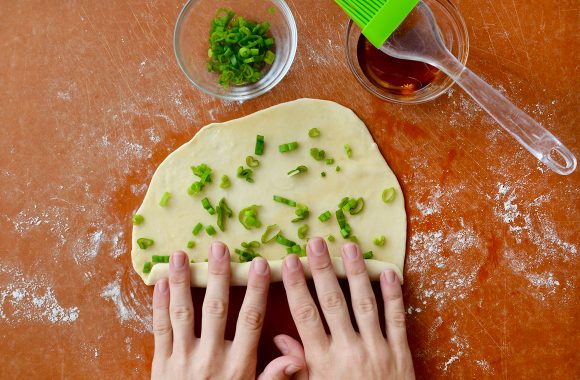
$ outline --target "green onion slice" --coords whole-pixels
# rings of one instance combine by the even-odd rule
[[[389,188],[385,189],[382,194],[382,198],[383,202],[387,203],[391,203],[395,198],[396,194],[396,191],[393,186]]]
[[[279,145],[279,152],[281,153],[285,153],[298,149],[299,145],[298,142],[294,141],[289,143]]]
[[[326,177],[326,172],[322,171],[324,172],[321,172],[321,177]]]
[[[351,215],[355,215],[358,214],[364,210],[365,203],[363,198],[358,198],[356,201],[356,205],[352,208],[349,211]]]
[[[138,238],[137,241],[138,246],[142,249],[146,249],[150,247],[154,244],[154,240],[147,238]]]
[[[218,232],[215,229],[212,225],[209,225],[205,227],[205,230],[208,235],[211,236],[215,235]]]
[[[292,170],[287,173],[288,176],[295,176],[295,175],[307,172],[308,168],[306,166],[302,165],[301,165],[296,168]]]
[[[341,171],[341,167],[340,166],[336,166],[336,170],[335,168],[336,172],[340,172]]]
[[[239,213],[239,220],[242,225],[247,229],[258,228],[262,225],[258,217],[258,209],[262,206],[256,205],[252,205],[243,209]]]
[[[352,158],[352,149],[349,144],[345,144],[344,147],[346,154],[348,158]]]
[[[330,211],[325,211],[325,212],[320,215],[319,215],[318,219],[322,222],[325,222],[330,219],[332,215]]]
[[[320,137],[321,134],[319,129],[317,128],[313,128],[309,130],[308,135],[309,137],[314,138]]]
[[[217,219],[216,223],[218,227],[222,232],[225,231],[225,223],[224,216],[225,212],[223,208],[222,207],[218,205],[216,208]]]
[[[386,237],[383,235],[381,235],[373,240],[373,242],[376,246],[380,246],[380,247],[384,246],[384,245],[386,241]]]
[[[203,227],[202,223],[197,223],[193,229],[192,234],[195,236],[197,236],[199,233],[203,228]]]
[[[201,202],[203,207],[207,210],[210,215],[214,215],[216,212],[216,210],[212,207],[210,202],[208,198],[206,197],[204,198],[203,198]]]
[[[262,234],[261,239],[261,243],[264,244],[271,242],[276,239],[276,237],[281,231],[277,224],[268,225],[264,233]]]
[[[153,264],[154,263],[169,263],[170,256],[163,256],[153,255],[151,260]]]
[[[299,239],[305,239],[307,234],[309,230],[309,227],[306,223],[298,228],[298,235]]]
[[[245,179],[247,182],[252,183],[254,182],[254,179],[252,178],[253,174],[253,170],[248,168],[249,169],[246,169],[242,166],[240,166],[237,171],[237,177]]]
[[[159,203],[159,204],[161,207],[165,207],[167,206],[171,196],[172,195],[168,192],[164,192]]]
[[[221,180],[220,187],[223,189],[229,188],[231,186],[231,182],[229,177],[227,175],[223,175],[221,178]]]
[[[187,244],[187,248],[191,249],[195,247],[196,244],[195,241],[188,241]]]
[[[308,217],[310,213],[308,207],[302,204],[297,204],[297,209],[296,207],[295,213],[298,217],[294,219],[290,222],[295,223],[304,220]]]
[[[310,154],[315,160],[320,161],[325,159],[325,152],[324,150],[320,150],[317,148],[311,148],[310,150]]]
[[[335,237],[331,234],[327,236],[327,240],[331,242],[334,242],[335,241]]]
[[[132,218],[132,224],[135,225],[139,225],[143,223],[144,222],[144,218],[143,216],[139,214],[135,214]]]
[[[286,238],[280,233],[276,235],[276,240],[278,243],[287,247],[291,247],[295,245],[296,245],[296,243]]]
[[[349,240],[354,243],[358,244],[359,242],[358,238],[354,235],[352,235],[348,237]]]
[[[295,201],[282,197],[283,196],[274,195],[273,198],[274,201],[288,205],[292,207],[295,207],[297,203]]]
[[[145,262],[143,268],[143,273],[150,273],[153,265],[151,262]]]
[[[368,259],[372,259],[374,255],[373,252],[374,251],[368,251],[364,253],[363,252],[363,257],[365,260]]]
[[[335,160],[332,158],[327,158],[326,160],[325,158],[325,162],[327,165],[331,165],[334,164]]]
[[[255,154],[260,156],[263,155],[264,148],[265,144],[264,136],[260,135],[257,135],[256,140],[255,150]]]
[[[260,166],[260,161],[256,159],[252,156],[251,155],[246,157],[246,165],[251,168],[256,168]]]
[[[225,213],[225,215],[229,218],[231,218],[233,216],[233,212],[227,203],[225,199],[226,198],[221,198],[219,202],[219,205]]]

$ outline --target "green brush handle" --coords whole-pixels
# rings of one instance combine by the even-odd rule
[[[391,35],[401,24],[418,3],[420,0],[390,0],[384,4],[380,10],[362,30],[362,33],[378,50]]]

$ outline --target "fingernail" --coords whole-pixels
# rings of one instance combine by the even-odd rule
[[[353,260],[357,258],[358,256],[358,251],[356,245],[354,244],[349,243],[344,246],[344,251],[345,255],[348,259]]]
[[[172,259],[173,264],[174,268],[182,268],[184,267],[187,260],[185,253],[180,251],[178,251],[173,254]]]
[[[157,289],[159,293],[164,294],[167,290],[168,289],[167,285],[167,281],[162,279],[163,280],[159,280],[156,284]]]
[[[257,258],[252,261],[252,265],[255,272],[259,274],[265,274],[266,272],[267,267],[265,259]]]
[[[276,345],[282,354],[284,355],[288,354],[289,351],[288,346],[284,340],[285,339],[275,339],[275,341]]]
[[[284,371],[285,375],[290,376],[294,374],[300,370],[300,367],[298,367],[292,364],[291,364],[287,366]]]
[[[225,247],[222,243],[216,242],[214,242],[211,247],[212,256],[216,259],[218,260],[222,258],[225,254]]]
[[[394,271],[390,270],[386,270],[382,273],[384,273],[384,275],[386,282],[391,284],[396,282],[396,274]]]
[[[315,256],[322,256],[325,252],[325,244],[323,239],[317,237],[313,238],[309,241],[309,243],[310,247]]]
[[[292,254],[291,254],[287,256],[285,260],[286,265],[289,270],[294,271],[298,269],[299,261],[298,257],[296,255]]]

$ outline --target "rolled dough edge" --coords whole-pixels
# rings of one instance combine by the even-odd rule
[[[391,263],[375,260],[365,260],[368,273],[371,281],[377,281],[384,270],[389,269],[393,270],[397,275],[401,284],[403,283],[403,276],[401,270],[395,265]],[[206,287],[208,278],[208,263],[194,263],[190,264],[191,280],[191,286],[196,287]],[[235,286],[247,286],[248,271],[250,267],[250,263],[239,263],[231,262],[231,278],[230,285]],[[145,279],[146,285],[154,285],[158,280],[169,277],[169,264],[156,264],[152,269],[151,273]],[[269,260],[270,272],[270,282],[278,282],[282,281],[282,260]],[[336,274],[340,278],[346,278],[346,272],[341,257],[330,257]],[[300,260],[303,266],[306,278],[312,278],[311,272],[307,258],[303,257]]]

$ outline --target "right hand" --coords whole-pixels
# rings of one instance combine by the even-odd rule
[[[274,341],[283,354],[305,360],[307,368],[295,374],[298,379],[415,379],[412,360],[407,340],[405,326],[405,315],[401,287],[396,273],[389,269],[381,274],[380,283],[384,302],[387,337],[383,336],[380,328],[376,302],[371,286],[365,264],[359,247],[350,243],[343,246],[342,257],[345,266],[350,289],[354,313],[360,332],[355,331],[352,325],[345,299],[334,272],[326,244],[322,238],[313,238],[308,243],[307,254],[318,298],[331,335],[326,334],[317,308],[307,287],[302,266],[296,255],[290,255],[285,259],[282,270],[284,283],[291,312],[304,346],[289,336],[279,334]]]

